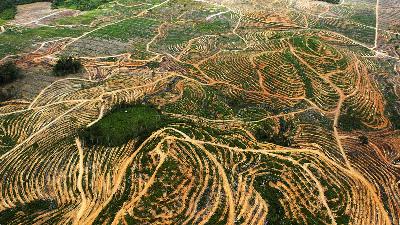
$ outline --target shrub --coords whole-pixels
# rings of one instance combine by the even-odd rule
[[[21,74],[19,68],[12,62],[6,62],[5,64],[1,65],[0,66],[0,85],[2,85],[10,83],[20,77]]]
[[[64,76],[70,74],[74,74],[79,73],[82,69],[83,66],[82,65],[79,59],[74,58],[70,56],[71,57],[63,57],[59,59],[53,69],[54,74],[57,76]]]
[[[339,116],[339,126],[341,130],[346,131],[359,130],[363,128],[363,125],[361,119],[350,109],[348,109],[346,113]]]
[[[368,137],[367,137],[363,135],[361,136],[359,136],[359,140],[361,144],[366,145],[370,142],[369,141]]]
[[[155,61],[151,61],[149,62],[145,65],[149,68],[154,70],[155,69],[160,67],[160,62]]]

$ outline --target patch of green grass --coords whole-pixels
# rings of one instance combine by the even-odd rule
[[[0,59],[9,54],[15,54],[23,52],[27,50],[31,50],[34,48],[33,45],[35,43],[45,41],[51,39],[61,38],[66,37],[76,37],[82,34],[86,30],[81,28],[63,28],[41,27],[30,29],[8,29],[7,31],[0,35]]]
[[[60,18],[56,20],[56,24],[65,25],[88,25],[100,17],[102,13],[100,10],[91,10],[93,11],[89,11],[77,16],[73,16]]]
[[[163,45],[172,45],[181,44],[194,38],[204,35],[214,35],[226,33],[229,33],[233,26],[232,21],[220,19],[216,19],[211,21],[203,21],[196,23],[191,23],[186,25],[182,25],[169,29],[167,35],[164,40],[160,43]]]
[[[95,9],[104,4],[109,2],[111,0],[54,0],[53,2],[53,6],[56,7],[62,7],[80,10],[84,11],[91,10]]]
[[[352,15],[350,19],[351,19],[356,22],[365,25],[374,27],[375,25],[375,15],[373,11],[365,10],[358,10],[360,11],[356,11],[354,15]]]
[[[7,22],[8,21],[0,18],[0,26],[6,24]]]
[[[118,23],[111,25],[92,33],[91,36],[98,37],[106,39],[115,39],[123,41],[127,41],[129,40],[138,38],[143,39],[148,39],[154,36],[157,28],[159,26],[159,22],[156,20],[144,18],[134,18],[132,19],[128,19]]]

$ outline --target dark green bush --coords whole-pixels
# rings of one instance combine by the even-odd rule
[[[75,74],[81,72],[81,71],[83,67],[80,61],[80,60],[70,56],[71,57],[61,57],[54,66],[53,71],[56,76],[64,76],[70,74]]]
[[[360,130],[364,127],[363,126],[361,119],[354,113],[352,109],[348,109],[347,112],[339,116],[339,125],[340,129],[344,131]]]
[[[0,85],[2,85],[10,83],[20,77],[21,75],[19,68],[12,62],[7,62],[1,65],[0,66]]]
[[[359,140],[361,144],[366,145],[370,142],[369,141],[368,137],[367,137],[363,135],[361,136],[359,136]]]
[[[146,66],[151,69],[155,69],[160,67],[160,62],[155,61],[151,61],[147,63]]]

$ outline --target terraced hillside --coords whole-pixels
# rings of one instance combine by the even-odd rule
[[[50,77],[51,81],[38,91],[0,104],[0,224],[293,224],[348,224],[395,225],[400,223],[400,114],[399,96],[400,11],[395,0],[288,1],[243,0],[116,0],[105,1],[96,9],[84,12],[64,8],[53,9],[23,25],[16,20],[0,21],[0,63],[13,62],[26,74],[19,82],[34,79],[33,87],[43,85],[42,77]],[[52,77],[51,68],[63,56],[72,56],[82,61],[84,72],[64,77]]]

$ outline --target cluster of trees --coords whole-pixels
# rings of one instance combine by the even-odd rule
[[[341,130],[346,131],[360,130],[363,128],[363,124],[360,118],[355,113],[353,109],[349,108],[346,112],[339,117],[339,126]]]
[[[0,224],[12,224],[15,219],[18,215],[22,213],[26,215],[33,215],[40,212],[48,211],[53,210],[57,208],[57,203],[55,200],[49,199],[41,199],[37,200],[34,200],[30,202],[26,203],[17,203],[14,207],[6,209],[0,212]]]
[[[53,69],[54,74],[57,76],[64,76],[70,74],[75,74],[81,72],[83,67],[81,61],[71,56],[67,57],[61,57],[54,66]]]
[[[6,20],[13,19],[15,15],[17,10],[16,9],[15,1],[13,0],[4,0],[0,1],[0,19]]]
[[[16,90],[14,86],[12,86],[4,87],[5,84],[8,84],[21,77],[21,72],[19,68],[12,62],[10,61],[0,65],[0,102],[2,101],[6,101],[10,99],[16,94]]]
[[[117,106],[108,114],[91,127],[81,130],[79,134],[85,145],[92,146],[92,145],[115,146],[119,146],[127,142],[132,139],[138,139],[138,142],[143,141],[154,131],[165,125],[167,121],[166,121],[161,113],[157,109],[152,106],[148,105],[136,104],[138,105],[121,105]]]
[[[280,117],[279,122],[279,131],[276,133],[274,130],[274,125],[267,121],[264,121],[260,123],[255,127],[253,128],[253,132],[257,140],[265,142],[272,143],[279,145],[289,147],[287,146],[291,146],[293,142],[291,133],[295,131],[295,125],[292,120],[288,120],[288,121]]]

